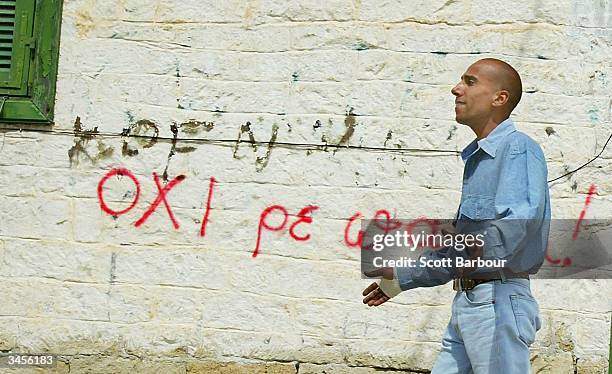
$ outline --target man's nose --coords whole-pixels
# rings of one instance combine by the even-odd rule
[[[451,90],[451,93],[455,96],[459,96],[460,94],[458,87],[460,85],[459,84],[455,85]]]

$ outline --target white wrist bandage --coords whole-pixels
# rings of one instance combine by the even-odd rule
[[[379,288],[390,298],[392,298],[402,292],[397,276],[395,276],[393,280],[384,279],[384,278],[380,280],[379,284]]]

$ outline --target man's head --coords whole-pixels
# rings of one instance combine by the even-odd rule
[[[471,65],[462,76],[460,81],[451,91],[455,98],[456,122],[473,127],[491,120],[501,121],[507,118],[521,99],[522,87],[520,76],[514,68],[505,62],[494,58],[486,58],[478,61]]]

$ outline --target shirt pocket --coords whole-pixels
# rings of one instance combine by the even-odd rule
[[[526,148],[524,144],[515,140],[509,144],[509,148],[508,152],[511,159],[519,157],[521,155],[526,153]]]
[[[459,213],[460,219],[462,215],[473,221],[492,220],[497,218],[495,203],[493,197],[487,196],[468,195],[462,202],[460,208]]]
[[[522,342],[529,346],[534,343],[536,333],[541,327],[541,323],[539,315],[539,308],[536,300],[530,297],[517,295],[510,295],[512,309],[517,329],[518,336]]]

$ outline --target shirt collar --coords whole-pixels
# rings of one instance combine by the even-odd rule
[[[508,135],[516,131],[513,121],[509,117],[507,119],[498,124],[486,138],[480,140],[476,139],[473,141],[462,151],[461,156],[464,162],[480,149],[489,155],[494,158],[496,153],[496,150],[503,139]]]

